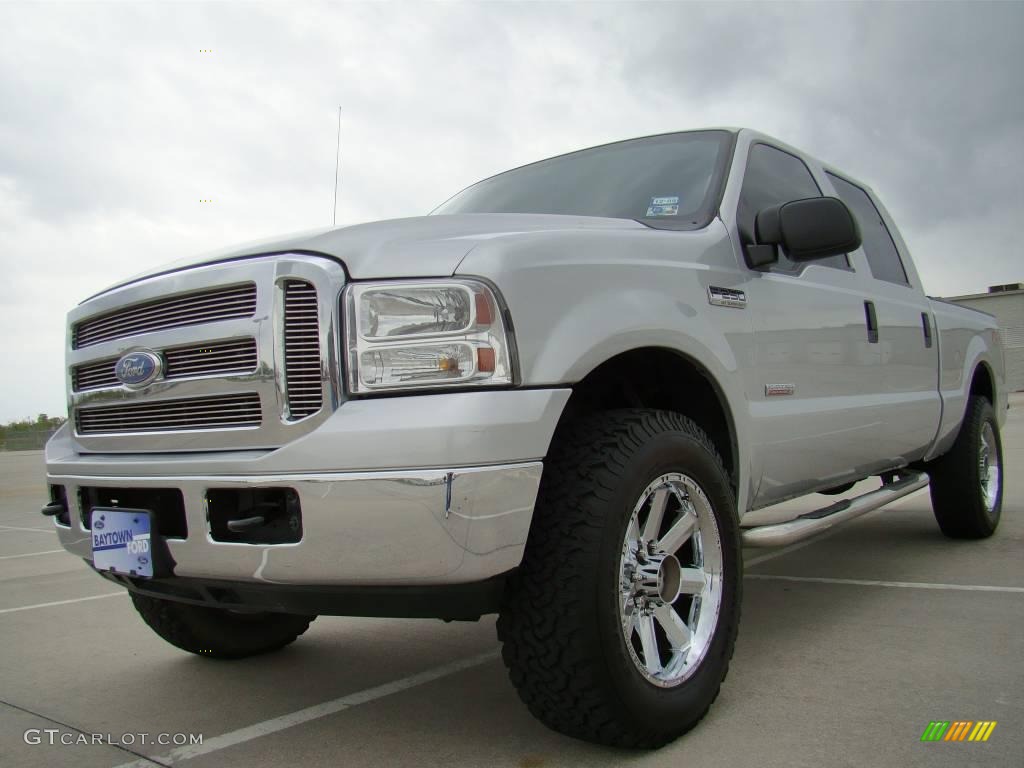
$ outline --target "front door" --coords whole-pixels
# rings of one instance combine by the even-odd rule
[[[747,305],[754,314],[755,364],[746,383],[750,410],[757,436],[761,479],[753,506],[759,507],[870,474],[879,465],[878,440],[884,427],[873,397],[883,388],[880,346],[868,334],[865,306],[869,277],[853,269],[847,255],[802,264],[791,261],[780,247],[778,261],[765,269],[751,270]],[[750,149],[736,217],[742,241],[752,242],[755,213],[769,205],[822,195],[820,187],[802,159],[770,144],[756,143]]]

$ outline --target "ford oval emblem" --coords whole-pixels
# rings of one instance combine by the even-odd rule
[[[122,356],[117,362],[115,368],[115,375],[120,382],[129,387],[144,387],[158,377],[162,371],[162,359],[158,354],[148,351],[135,351]]]

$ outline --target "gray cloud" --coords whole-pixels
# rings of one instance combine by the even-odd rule
[[[424,213],[462,187],[492,173],[551,154],[630,136],[711,125],[750,125],[806,149],[873,185],[900,223],[930,292],[949,295],[1023,278],[1015,230],[1024,208],[1024,118],[1019,81],[1024,55],[1015,38],[1024,24],[1022,3],[848,4],[545,3],[405,4],[0,5],[0,251],[5,277],[0,303],[6,370],[32,373],[4,378],[0,420],[62,410],[64,313],[77,301],[120,277],[196,251],[330,223],[336,108],[344,107],[340,224]]]

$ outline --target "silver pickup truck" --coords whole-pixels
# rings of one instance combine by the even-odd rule
[[[532,713],[557,731],[605,744],[655,748],[693,727],[715,699],[733,653],[741,602],[743,548],[789,544],[929,485],[937,525],[950,538],[989,537],[999,522],[1002,490],[1000,428],[1006,413],[1002,355],[992,317],[926,298],[903,239],[874,192],[847,175],[769,137],[747,130],[703,130],[622,141],[544,160],[480,181],[425,216],[331,229],[215,253],[133,278],[88,299],[70,312],[66,353],[70,419],[46,447],[51,515],[64,547],[126,590],[147,625],[185,651],[226,659],[273,651],[297,639],[317,614],[472,619],[494,612],[510,678]],[[873,476],[878,488],[790,520],[760,523],[755,511],[804,494],[838,494]]]

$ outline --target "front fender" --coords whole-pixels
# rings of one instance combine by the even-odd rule
[[[522,240],[489,243],[475,248],[458,268],[459,275],[484,277],[498,286],[511,313],[518,349],[522,385],[536,387],[574,385],[605,361],[630,350],[655,347],[674,351],[698,365],[717,388],[734,425],[742,511],[745,503],[750,457],[744,371],[750,369],[752,323],[746,309],[711,306],[708,299],[708,286],[741,287],[746,278],[738,269],[724,226],[719,222],[700,232],[628,231],[559,238],[560,242]]]
[[[738,362],[721,329],[711,324],[703,307],[695,306],[686,299],[667,295],[662,291],[639,287],[628,287],[614,292],[606,291],[582,299],[554,321],[547,335],[537,340],[539,344],[531,358],[530,379],[537,384],[543,381],[575,383],[606,361],[624,352],[645,347],[662,347],[678,352],[705,367],[716,381],[735,376],[738,371]]]

